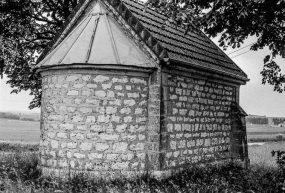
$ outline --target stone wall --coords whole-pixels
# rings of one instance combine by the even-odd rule
[[[41,134],[40,150],[41,164],[43,168],[66,168],[78,170],[118,170],[116,169],[131,170],[144,169],[146,152],[145,147],[148,107],[148,75],[142,73],[130,74],[116,73],[92,70],[92,71],[69,70],[59,71],[51,70],[42,73],[42,86],[43,90],[42,101]]]
[[[175,168],[185,164],[225,159],[229,155],[230,147],[230,139],[231,127],[230,112],[232,102],[236,100],[235,92],[235,87],[206,80],[192,78],[180,75],[176,75],[169,73],[164,73],[162,77],[163,98],[162,105],[162,117],[161,144],[161,149],[160,162],[163,169]]]

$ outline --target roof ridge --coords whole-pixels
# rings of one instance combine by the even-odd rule
[[[168,61],[169,56],[166,50],[161,44],[151,33],[139,20],[128,8],[123,1],[119,0],[107,0],[103,2],[106,6],[109,6],[105,3],[108,3],[124,20],[132,29],[135,33],[140,36],[141,40],[155,53],[158,58],[167,60]]]

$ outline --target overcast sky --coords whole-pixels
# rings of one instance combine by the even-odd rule
[[[273,91],[273,86],[269,85],[261,85],[262,76],[260,75],[260,71],[262,71],[263,65],[263,60],[264,56],[270,53],[268,49],[257,51],[251,51],[244,54],[241,53],[248,51],[250,47],[248,47],[239,51],[229,55],[229,57],[233,57],[233,61],[247,74],[250,80],[246,85],[241,86],[240,100],[240,104],[243,109],[249,114],[264,115],[271,117],[285,117],[285,93],[281,94]],[[4,75],[4,79],[0,80],[0,111],[23,111],[38,112],[41,110],[38,108],[31,111],[28,109],[29,103],[32,100],[33,96],[30,96],[28,91],[17,94],[9,94],[12,90],[9,85],[6,84],[7,79]],[[254,42],[255,38],[250,38],[245,41],[242,47],[250,44]],[[284,60],[279,59],[277,63],[283,68],[284,73],[285,67]],[[233,50],[229,48],[225,53],[231,53]],[[242,55],[236,57],[235,56],[240,54]],[[216,42],[216,39],[213,40]]]

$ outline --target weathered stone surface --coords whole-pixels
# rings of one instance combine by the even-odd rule
[[[107,150],[110,146],[106,143],[96,143],[95,145],[95,149],[98,151],[103,151]]]
[[[82,143],[81,143],[79,147],[81,151],[82,150],[85,151],[93,149],[92,148],[92,143],[84,142]]]
[[[233,93],[227,93],[226,90],[232,87],[210,82],[188,78],[181,76],[168,75],[167,79],[167,83],[163,82],[163,91],[169,95],[169,98],[164,96],[165,111],[167,117],[164,121],[164,126],[169,136],[169,139],[164,141],[167,151],[165,154],[165,165],[170,168],[178,166],[184,162],[183,160],[176,162],[172,161],[173,159],[177,159],[182,156],[189,156],[194,163],[201,160],[201,157],[211,157],[213,153],[223,154],[223,148],[228,149],[230,145],[224,139],[224,132],[225,136],[229,136],[229,130],[225,133],[223,128],[228,128],[231,122],[226,120],[229,115],[228,109],[230,109],[230,101],[234,100],[234,96]],[[224,108],[220,108],[222,104]]]
[[[204,159],[214,158],[215,153],[221,155],[230,148],[230,132],[232,128],[230,116],[231,104],[235,97],[235,88],[208,81],[181,76],[164,74],[161,81],[159,72],[155,77],[145,78],[137,76],[99,74],[77,73],[72,74],[72,70],[67,74],[46,75],[43,85],[43,100],[42,104],[43,112],[42,118],[44,135],[41,141],[41,163],[53,167],[67,167],[75,169],[114,170],[122,169],[133,170],[146,167],[144,162],[147,158],[153,168],[159,168],[159,164],[164,168],[172,168],[180,166],[187,161],[195,163]],[[161,160],[158,165],[158,156]]]
[[[110,79],[108,76],[98,75],[99,76],[95,76],[97,77],[92,80],[95,82],[104,82]]]
[[[71,96],[75,96],[79,94],[80,93],[76,90],[71,90],[67,92],[67,95]]]

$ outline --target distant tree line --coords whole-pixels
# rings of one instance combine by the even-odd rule
[[[285,123],[285,118],[273,118],[273,121],[274,125],[278,125],[282,123]]]
[[[256,124],[266,125],[269,124],[268,117],[246,117],[246,121],[247,123]],[[278,125],[284,123],[285,123],[285,118],[272,118],[272,122],[274,125]]]
[[[30,121],[39,121],[37,120],[32,118],[22,117],[19,115],[11,113],[5,112],[0,112],[0,118],[11,119],[15,120]]]
[[[20,120],[20,116],[15,114],[9,113],[0,112],[0,118],[12,119],[19,120]]]
[[[246,120],[247,123],[255,124],[259,124],[266,125],[268,124],[268,118],[263,118],[257,117],[259,118],[255,117],[247,117]]]

